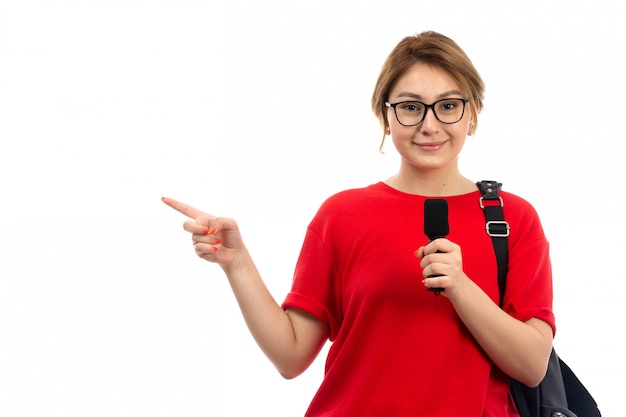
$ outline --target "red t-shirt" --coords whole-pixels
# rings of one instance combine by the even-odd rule
[[[324,379],[307,412],[306,417],[508,417],[516,415],[508,394],[508,378],[489,359],[460,320],[447,298],[429,293],[422,284],[422,269],[413,252],[428,241],[423,232],[423,208],[426,197],[402,193],[381,182],[365,188],[344,191],[329,198],[321,207],[309,226],[295,272],[292,288],[283,304],[283,308],[297,308],[310,313],[329,326],[331,345],[327,359]],[[504,308],[512,316],[523,321],[536,317],[555,327],[552,309],[552,283],[547,241],[535,210],[527,201],[502,191],[504,215],[510,225],[509,262]],[[447,197],[450,233],[447,238],[460,245],[463,255],[464,272],[497,303],[499,298],[496,260],[491,238],[486,234],[484,213],[479,204],[480,192]]]

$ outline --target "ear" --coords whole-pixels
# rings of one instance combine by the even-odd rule
[[[468,128],[467,134],[468,136],[472,136],[475,132],[474,116],[473,112],[471,113],[470,114]]]

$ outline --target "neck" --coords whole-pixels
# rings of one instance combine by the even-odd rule
[[[453,173],[444,174],[428,173],[406,173],[401,171],[384,182],[388,185],[400,191],[410,194],[429,196],[450,196],[466,194],[477,190],[475,183],[463,176],[458,171]]]

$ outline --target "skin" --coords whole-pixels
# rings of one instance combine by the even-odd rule
[[[232,219],[213,216],[170,198],[164,197],[163,202],[191,219],[183,224],[183,229],[190,233],[196,254],[203,259],[221,266],[227,277],[249,330],[262,350],[284,378],[291,379],[301,374],[313,361],[329,337],[329,329],[326,325],[304,311],[290,308],[286,313],[273,298],[264,283],[242,239],[236,222]]]
[[[396,119],[393,109],[387,108],[390,134],[395,147],[401,156],[400,168],[397,174],[386,181],[387,184],[403,192],[429,196],[446,196],[463,194],[474,191],[476,187],[472,181],[462,176],[458,167],[458,157],[465,143],[473,117],[467,105],[463,118],[455,124],[443,124],[438,121],[431,110],[428,110],[425,118],[420,125],[408,127],[402,126]],[[403,101],[416,100],[429,104],[442,98],[466,98],[459,87],[448,74],[437,68],[422,64],[416,64],[400,78],[390,92],[388,102],[395,103]]]
[[[248,327],[256,341],[284,378],[293,378],[302,373],[314,360],[328,338],[328,326],[305,312],[297,309],[283,310],[267,289],[243,241],[236,222],[232,219],[216,217],[164,196],[163,202],[191,219],[183,224],[184,229],[191,234],[196,254],[203,259],[220,265],[226,274]],[[442,295],[447,297],[470,332],[494,363],[510,376],[530,386],[539,385],[545,373],[552,344],[552,328],[546,323],[535,318],[522,323],[504,312],[464,273],[461,247],[446,239],[437,239],[427,245],[417,249],[415,255],[421,259],[425,286],[446,288]],[[398,173],[385,181],[390,186],[407,193],[431,196],[447,196],[465,194],[476,190],[475,184],[459,172],[458,158],[474,117],[467,106],[464,117],[456,124],[441,124],[429,109],[423,122],[417,126],[405,127],[398,123],[392,109],[388,108],[389,134],[402,159]],[[467,96],[447,73],[436,67],[417,63],[397,81],[389,95],[389,102],[418,100],[428,104],[444,97],[466,98]],[[441,275],[435,278],[425,278],[432,275]]]

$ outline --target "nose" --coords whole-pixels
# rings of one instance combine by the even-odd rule
[[[437,131],[440,126],[438,119],[436,117],[432,108],[427,108],[424,118],[420,126],[420,130],[424,133],[433,133]]]

